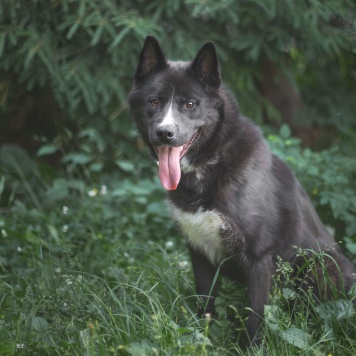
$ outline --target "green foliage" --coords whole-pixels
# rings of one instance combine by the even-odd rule
[[[4,74],[0,85],[3,93],[2,107],[8,111],[19,87],[32,91],[39,87],[50,91],[65,116],[77,117],[79,109],[86,117],[99,112],[107,115],[114,112],[124,104],[143,39],[148,33],[158,36],[169,56],[178,59],[190,60],[202,43],[208,40],[216,41],[219,52],[225,78],[233,89],[239,92],[241,106],[246,114],[260,121],[265,113],[271,110],[270,105],[259,96],[257,84],[266,59],[271,60],[281,66],[291,80],[297,83],[310,108],[323,110],[327,115],[317,115],[319,120],[332,117],[335,99],[349,125],[355,105],[342,94],[355,90],[353,33],[354,29],[353,5],[347,1],[313,1],[259,0],[247,2],[243,0],[205,1],[198,0],[138,1],[107,1],[94,0],[34,1],[4,0],[0,6],[0,73]],[[315,94],[315,88],[325,90],[332,89],[327,96]],[[331,123],[336,126],[339,120],[334,118]]]
[[[0,146],[0,172],[1,176],[0,193],[0,202],[3,195],[4,195],[6,200],[13,202],[13,200],[22,196],[28,197],[37,208],[41,208],[41,204],[37,196],[37,191],[43,189],[42,181],[39,176],[38,168],[35,163],[31,158],[24,150],[17,146],[8,144]]]
[[[120,352],[135,355],[162,350],[174,354],[178,352],[204,354],[204,349],[212,343],[205,334],[204,327],[200,326],[193,310],[195,298],[185,299],[182,295],[190,296],[193,292],[183,240],[178,239],[167,213],[158,182],[144,181],[138,184],[127,181],[97,188],[88,186],[77,180],[66,180],[56,178],[46,193],[48,199],[43,198],[44,209],[31,208],[17,201],[0,221],[0,266],[6,276],[0,283],[1,296],[0,345],[2,352],[25,354],[35,353],[68,355],[90,353],[105,355]]]
[[[270,341],[267,347],[274,351],[274,343],[282,344],[286,350],[284,354],[294,354],[296,349],[309,355],[318,355],[339,353],[352,355],[354,351],[353,340],[355,336],[354,324],[355,320],[355,309],[351,300],[337,299],[318,304],[313,301],[313,292],[311,288],[300,287],[304,284],[308,286],[308,280],[296,277],[289,263],[279,260],[276,274],[274,278],[274,286],[270,305],[265,306],[265,331]],[[325,263],[328,257],[325,253],[317,253],[309,254],[310,251],[297,251],[306,256],[306,263],[313,267],[315,259]],[[334,342],[341,334],[351,344],[351,349]],[[352,298],[356,296],[353,291]]]
[[[108,174],[105,169],[100,178],[92,174],[83,178],[72,176],[72,161],[68,160],[61,176],[50,174],[47,166],[37,164],[22,150],[14,146],[3,146],[3,150],[11,160],[4,159],[0,173],[2,205],[7,207],[0,219],[0,267],[3,275],[0,285],[0,350],[5,355],[39,353],[43,354],[78,355],[83,353],[105,355],[115,354],[132,355],[150,354],[211,355],[247,354],[241,348],[246,338],[244,325],[247,316],[245,291],[231,282],[223,280],[222,289],[216,301],[217,319],[213,322],[196,319],[195,311],[197,300],[188,256],[181,235],[174,227],[164,202],[164,193],[155,174],[144,179],[137,177],[128,161],[122,165],[124,170]],[[354,308],[346,298],[317,305],[309,293],[298,294],[297,284],[288,265],[280,264],[270,305],[266,307],[266,313],[264,349],[271,355],[283,354],[297,355],[301,352],[312,355],[340,352],[344,355],[353,355],[356,350],[355,338],[356,322]],[[279,135],[270,136],[269,140],[276,153],[284,157],[304,180],[309,192],[318,187],[318,192],[312,196],[323,214],[334,217],[328,222],[342,235],[352,227],[347,215],[356,216],[351,203],[343,211],[333,199],[322,205],[325,191],[340,191],[346,187],[346,181],[335,178],[335,169],[316,157],[324,157],[324,151],[304,153],[297,140],[291,137],[289,127],[282,127]],[[334,158],[346,174],[354,175],[353,165],[337,150]],[[83,145],[92,143],[93,130],[82,133]],[[80,161],[76,163],[85,172],[92,162]],[[349,234],[348,250],[355,246],[354,235]],[[12,169],[20,162],[25,167],[21,170]],[[350,195],[354,194],[353,185],[348,180]],[[262,350],[251,350],[249,354],[260,355]],[[37,176],[27,173],[26,166]],[[26,190],[26,185],[31,186],[32,192]]]
[[[330,226],[334,231],[337,239],[341,239],[346,236],[353,237],[353,244],[356,244],[356,157],[347,155],[342,152],[338,146],[333,146],[327,149],[320,151],[312,151],[308,148],[301,148],[299,140],[291,137],[289,128],[285,125],[280,128],[280,136],[274,135],[269,135],[268,140],[273,151],[293,169],[308,194],[317,208],[322,220]],[[350,249],[352,245],[351,240],[348,240]]]
[[[14,144],[1,144],[0,153],[0,355],[48,354],[57,355],[208,355],[247,354],[242,349],[246,315],[244,290],[227,281],[222,281],[222,289],[216,301],[218,317],[214,322],[198,320],[195,314],[196,300],[188,256],[180,233],[174,228],[164,201],[164,193],[157,179],[155,160],[150,159],[125,111],[125,100],[144,37],[148,34],[156,35],[170,58],[190,60],[204,41],[214,40],[218,48],[223,77],[238,97],[243,112],[260,123],[265,115],[275,117],[279,114],[259,93],[258,83],[267,59],[277,63],[291,81],[297,84],[305,105],[305,120],[332,130],[335,144],[317,152],[303,147],[286,126],[268,137],[271,147],[296,173],[322,217],[338,239],[342,239],[350,256],[356,255],[356,165],[354,153],[355,72],[354,21],[353,4],[347,1],[226,0],[218,2],[210,0],[126,1],[93,0],[33,1],[5,0],[0,3],[0,142],[20,142],[31,147],[36,156]],[[281,266],[270,304],[266,310],[264,349],[270,355],[287,355],[356,354],[356,323],[354,309],[347,299],[339,299],[317,306],[309,295],[299,298],[288,266]],[[21,140],[17,134],[22,130],[37,141],[37,146]],[[264,350],[253,350],[249,354],[262,355]],[[54,124],[51,130],[46,127],[49,121]]]
[[[137,52],[141,44],[141,40],[147,33],[156,32],[157,28],[153,21],[144,18],[135,7],[126,2],[119,5],[111,1],[96,1],[78,0],[57,2],[39,1],[4,1],[1,5],[2,20],[1,31],[1,61],[0,70],[15,73],[19,83],[24,83],[28,91],[38,87],[45,87],[51,90],[58,103],[70,113],[83,103],[89,113],[100,110],[106,111],[113,99],[124,102],[128,88],[120,83],[129,78],[127,68],[132,68],[132,57],[127,58],[127,53]]]

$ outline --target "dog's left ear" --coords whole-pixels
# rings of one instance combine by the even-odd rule
[[[191,65],[191,70],[203,84],[216,88],[220,86],[221,80],[219,69],[219,64],[215,46],[213,42],[208,42],[204,44],[193,61]]]
[[[134,77],[134,81],[139,81],[143,79],[152,73],[166,68],[168,64],[158,42],[155,37],[148,35],[145,40],[142,51],[141,51],[136,71]]]

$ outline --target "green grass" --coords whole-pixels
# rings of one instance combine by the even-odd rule
[[[164,202],[164,195],[157,181],[145,180],[135,183],[110,177],[111,185],[89,186],[78,180],[68,179],[57,179],[40,194],[33,187],[28,201],[9,185],[5,191],[8,203],[0,219],[0,355],[252,355],[346,355],[356,355],[356,317],[354,307],[344,298],[319,305],[308,295],[298,297],[286,282],[282,283],[277,276],[263,326],[264,332],[263,349],[246,349],[244,345],[246,340],[244,326],[247,314],[245,289],[224,279],[217,302],[217,315],[214,321],[199,320],[195,313],[197,301],[190,263],[183,238],[173,225]],[[280,273],[288,275],[288,266],[281,264]],[[37,203],[33,204],[34,195]]]

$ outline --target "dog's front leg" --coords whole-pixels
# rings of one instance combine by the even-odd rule
[[[214,278],[218,269],[209,261],[207,257],[189,245],[189,249],[192,263],[195,280],[196,290],[197,295],[200,296],[201,302],[198,308],[198,315],[201,316],[214,313],[214,300],[216,296],[217,291],[217,287],[216,282],[214,285]]]
[[[246,274],[248,287],[248,295],[249,307],[251,308],[246,327],[249,339],[251,343],[258,345],[260,344],[260,330],[261,323],[264,317],[264,306],[268,303],[270,291],[273,269],[272,256],[266,255],[260,260],[252,264],[248,269]]]

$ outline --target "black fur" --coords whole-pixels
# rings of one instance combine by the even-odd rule
[[[251,340],[255,339],[264,313],[264,305],[268,303],[272,276],[275,270],[277,255],[296,264],[303,264],[302,259],[295,258],[295,246],[316,251],[325,250],[337,262],[342,272],[342,278],[337,278],[336,267],[330,264],[330,273],[336,277],[334,282],[339,288],[343,284],[346,290],[350,289],[354,280],[355,267],[342,253],[320,220],[307,195],[288,167],[272,153],[263,138],[260,129],[241,115],[236,101],[222,83],[214,44],[210,42],[204,45],[192,62],[167,62],[156,39],[148,35],[142,50],[134,79],[134,85],[128,99],[132,115],[143,138],[155,157],[160,148],[181,146],[186,143],[197,133],[198,137],[191,145],[181,161],[182,174],[176,189],[168,190],[168,198],[174,215],[187,233],[187,239],[192,261],[196,283],[197,294],[203,296],[205,308],[202,312],[213,312],[216,287],[211,291],[215,274],[219,265],[224,259],[229,258],[221,267],[222,273],[237,281],[244,281],[248,287],[249,306],[252,310],[247,323],[247,331]],[[203,224],[215,228],[214,221],[220,221],[218,236],[219,242],[209,240]],[[162,124],[169,111],[172,119],[167,126]],[[212,250],[216,242],[221,248],[221,255]],[[162,141],[162,127],[169,137]],[[193,101],[194,107],[187,109],[188,101]],[[198,216],[206,216],[207,220],[199,221]]]

